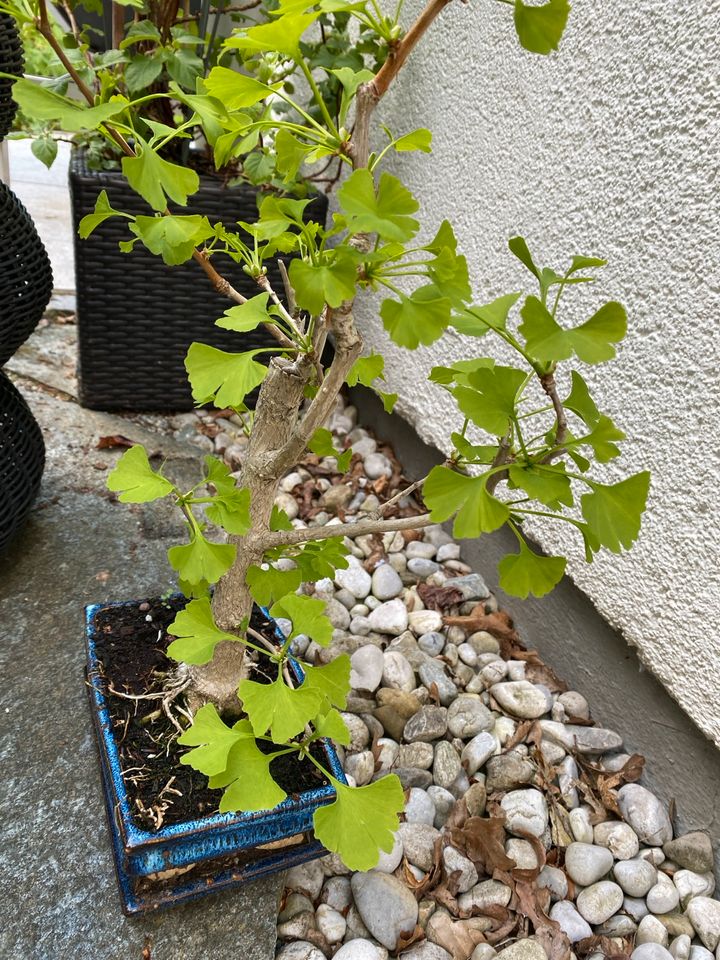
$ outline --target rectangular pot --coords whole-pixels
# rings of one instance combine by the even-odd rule
[[[118,243],[131,237],[125,218],[113,217],[101,224],[87,240],[80,239],[77,230],[82,217],[93,212],[98,195],[105,189],[112,208],[135,215],[149,215],[149,207],[128,185],[120,170],[92,171],[87,168],[83,151],[76,148],[72,153],[69,174],[75,261],[78,339],[78,374],[81,405],[96,410],[173,411],[192,410],[194,405],[183,362],[190,343],[198,341],[232,353],[277,345],[264,328],[241,334],[216,327],[214,323],[232,303],[215,291],[194,260],[170,267],[138,243],[130,253],[121,253]],[[170,206],[174,214],[207,216],[211,223],[222,221],[230,226],[240,220],[255,222],[259,189],[247,183],[228,188],[219,177],[201,176],[199,191],[189,198],[187,207]],[[258,294],[257,284],[229,257],[218,258],[218,270],[240,292],[249,298]],[[319,193],[307,207],[307,219],[325,223],[328,199]],[[283,296],[283,283],[274,259],[268,262],[268,276],[278,295]],[[248,405],[255,403],[251,394]]]
[[[138,601],[127,601],[86,606],[87,683],[94,726],[96,732],[107,814],[123,912],[127,915],[139,914],[185,902],[216,891],[227,889],[321,856],[326,852],[313,835],[313,814],[317,808],[332,801],[335,795],[333,787],[329,785],[289,797],[273,810],[250,813],[217,814],[165,827],[153,832],[139,828],[131,816],[130,801],[123,779],[118,749],[113,733],[96,644],[95,614],[103,608],[136,605]],[[329,771],[343,783],[345,779],[338,756],[329,741],[323,741]],[[291,660],[291,666],[299,683],[304,678],[300,666]],[[234,855],[237,862],[229,865],[226,858]],[[191,865],[197,865],[192,873],[186,870]],[[284,640],[282,633],[276,628],[279,640]]]

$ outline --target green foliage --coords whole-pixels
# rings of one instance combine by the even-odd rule
[[[192,724],[177,740],[181,745],[195,747],[182,757],[181,761],[208,776],[210,789],[226,788],[219,806],[220,812],[249,811],[272,809],[285,799],[286,794],[275,782],[270,773],[270,764],[278,752],[264,754],[257,746],[253,729],[248,720],[242,719],[229,728],[222,720],[213,705],[208,703],[197,711]]]
[[[542,597],[551,591],[560,582],[566,567],[566,559],[562,557],[549,557],[533,552],[519,536],[520,550],[518,554],[510,554],[505,556],[498,565],[500,587],[509,594],[526,599],[530,593],[537,597]]]
[[[147,143],[139,140],[135,157],[124,157],[122,161],[122,171],[131,187],[155,210],[161,212],[165,211],[169,199],[182,206],[186,205],[188,197],[197,191],[199,184],[199,177],[195,171],[164,159]]]
[[[168,558],[171,565],[181,580],[190,585],[198,585],[217,582],[231,567],[235,560],[237,549],[235,545],[214,543],[206,539],[200,530],[196,528],[192,530],[190,542],[184,545],[174,546],[168,549]]]
[[[615,553],[620,553],[623,549],[629,549],[639,534],[641,518],[644,511],[649,490],[650,472],[644,471],[615,484],[607,485],[596,482],[590,482],[592,491],[581,498],[582,514],[590,530],[600,544]]]
[[[267,368],[253,358],[267,351],[259,350],[246,351],[240,354],[230,354],[206,344],[192,343],[188,351],[185,362],[192,390],[193,397],[198,404],[211,402],[220,409],[231,407],[238,410],[244,409],[246,396],[260,385],[267,374]]]
[[[292,621],[292,629],[289,640],[303,633],[321,646],[327,646],[332,638],[333,626],[324,612],[326,605],[324,601],[302,595],[288,594],[272,606],[270,613],[275,617],[283,617]]]
[[[254,330],[262,323],[272,323],[273,319],[268,312],[267,305],[269,297],[268,293],[261,293],[241,304],[232,307],[225,311],[223,317],[216,321],[217,326],[238,332],[248,332]]]
[[[510,508],[487,491],[487,476],[466,476],[444,466],[437,466],[432,469],[424,485],[424,499],[431,513],[431,518],[436,522],[442,522],[454,516],[454,535],[460,538],[477,537],[484,533],[492,532],[502,526],[510,517]]]
[[[334,445],[332,434],[327,428],[318,428],[308,443],[308,449],[317,455],[323,457],[331,456],[337,458],[337,467],[339,472],[345,473],[349,467],[352,456],[352,449],[349,448],[343,452],[336,449]]]
[[[268,732],[275,743],[283,743],[303,732],[305,727],[317,714],[320,709],[322,698],[319,691],[304,684],[297,688],[290,687],[280,673],[274,683],[264,684],[249,680],[241,681],[238,693],[256,736],[261,736]]]
[[[219,629],[215,624],[209,598],[192,599],[176,616],[174,621],[168,628],[168,633],[178,638],[169,645],[167,652],[169,656],[178,661],[193,664],[206,664],[212,659],[216,645],[223,641],[238,641],[238,637]]]
[[[55,92],[37,83],[24,79],[18,79],[13,85],[13,98],[27,115],[36,120],[56,121],[60,129],[71,132],[96,130],[109,120],[116,117],[124,111],[128,102],[124,98],[90,107]]]
[[[315,835],[328,850],[338,853],[346,865],[352,870],[368,870],[377,864],[380,851],[389,852],[394,844],[394,834],[399,824],[398,815],[404,808],[404,793],[399,779],[394,775],[389,775],[362,787],[351,788],[332,778],[337,797],[332,803],[317,810],[314,816]]]
[[[108,476],[107,485],[111,491],[121,491],[118,498],[122,502],[138,503],[147,502],[162,498],[175,491],[175,486],[158,471],[153,470],[150,465],[146,451],[141,445],[133,445],[119,459],[115,467]]]
[[[439,292],[435,285],[427,285],[416,290],[409,296],[400,295],[399,301],[386,300],[382,303],[380,311],[384,326],[394,342],[400,346],[413,349],[421,344],[428,345],[436,341],[442,335],[449,324],[451,312],[451,302]]]
[[[386,172],[382,173],[376,187],[372,174],[366,169],[358,169],[347,178],[337,193],[339,205],[345,215],[344,224],[352,235],[374,233],[384,240],[403,242],[410,240],[418,231],[420,224],[409,215],[419,210],[419,203],[397,178]]]
[[[514,9],[514,22],[519,40],[525,49],[538,54],[547,54],[556,49],[564,31],[570,10],[570,6],[567,0],[550,0],[540,5],[527,4],[520,0],[515,0]]]
[[[582,361],[588,364],[596,364],[612,359],[615,355],[613,344],[623,340],[627,327],[625,310],[619,303],[613,302],[606,303],[588,320],[573,329],[564,329],[558,324],[542,302],[536,297],[530,296],[526,300],[521,312],[523,322],[518,329],[525,339],[528,352],[537,360],[553,362],[567,359],[574,354]]]
[[[130,216],[114,209],[110,204],[106,191],[102,190],[98,196],[93,213],[85,216],[81,219],[78,230],[79,236],[83,239],[87,239],[97,227],[108,219],[115,216],[120,216],[131,219]]]
[[[177,265],[185,262],[191,258],[196,247],[215,234],[206,217],[193,215],[191,216],[160,216],[152,217],[138,216],[130,225],[130,229],[143,243],[150,252],[161,256],[166,265]]]

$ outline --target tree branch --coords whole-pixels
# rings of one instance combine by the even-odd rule
[[[510,450],[511,435],[509,431],[501,440],[496,454],[490,467],[492,469],[510,461],[511,459]],[[486,484],[487,493],[493,494],[496,488],[501,481],[507,478],[507,471],[498,471],[491,474]]]
[[[565,409],[558,395],[556,382],[553,373],[547,373],[540,377],[540,382],[546,394],[552,402],[556,417],[556,425],[555,436],[553,445],[559,448],[550,453],[543,459],[542,463],[549,463],[566,452],[561,448],[568,435],[568,425]]]
[[[288,531],[271,532],[262,538],[264,549],[347,536],[351,538],[369,534],[379,534],[396,531],[421,529],[433,523],[428,513],[417,516],[384,520],[370,518],[353,522],[334,524]]]
[[[387,59],[373,79],[360,87],[357,92],[355,126],[349,147],[349,151],[355,169],[367,166],[369,154],[370,130],[370,119],[376,105],[385,94],[411,53],[435,19],[452,0],[430,0],[402,39],[390,53]]]

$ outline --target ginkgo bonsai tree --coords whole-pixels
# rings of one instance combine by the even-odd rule
[[[186,517],[187,541],[168,550],[187,602],[168,630],[176,638],[167,651],[187,675],[193,720],[178,741],[191,749],[181,759],[208,776],[211,788],[223,788],[221,811],[270,809],[286,796],[269,771],[273,756],[292,752],[319,766],[311,746],[321,736],[347,744],[349,735],[340,713],[349,692],[350,659],[340,655],[325,665],[304,665],[304,681],[294,685],[287,667],[293,640],[302,633],[321,646],[330,644],[333,629],[322,602],[305,585],[347,566],[345,538],[422,527],[454,518],[454,536],[470,539],[508,525],[519,547],[499,563],[499,583],[508,594],[542,596],[559,583],[566,558],[539,554],[523,532],[528,517],[571,523],[582,537],[588,562],[601,547],[619,554],[637,538],[650,482],[646,471],[609,485],[594,478],[591,467],[616,459],[624,435],[596,405],[578,367],[610,361],[626,332],[626,313],[618,302],[606,302],[580,324],[564,320],[565,301],[574,285],[591,283],[604,260],[576,255],[562,271],[537,265],[522,237],[512,238],[509,249],[527,267],[533,292],[505,294],[487,304],[475,304],[466,265],[448,221],[421,232],[418,200],[383,164],[390,155],[431,150],[431,132],[373,129],[376,107],[448,0],[431,0],[406,32],[399,26],[399,12],[384,14],[375,0],[284,0],[265,22],[235,32],[225,47],[242,55],[245,73],[217,65],[191,97],[176,93],[178,104],[191,110],[187,126],[201,126],[209,145],[241,154],[263,138],[288,186],[308,164],[336,164],[343,174],[332,224],[327,229],[302,217],[309,200],[273,193],[262,198],[255,223],[226,224],[168,211],[168,202],[182,206],[198,186],[195,175],[158,155],[167,138],[183,136],[183,124],[172,129],[151,119],[130,128],[126,98],[73,102],[21,80],[14,93],[27,113],[36,108],[70,120],[74,129],[96,128],[122,146],[124,176],[150,208],[144,217],[111,209],[104,195],[80,227],[85,237],[110,216],[128,220],[127,250],[139,242],[172,264],[195,258],[217,291],[233,302],[216,323],[235,332],[267,327],[277,346],[233,355],[196,342],[185,360],[195,401],[237,411],[248,425],[247,455],[237,481],[221,461],[208,455],[198,483],[187,491],[150,464],[144,448],[135,445],[122,456],[107,483],[123,502],[139,503],[169,497]],[[388,410],[396,399],[383,391],[384,361],[379,354],[366,355],[355,319],[355,302],[370,290],[384,293],[379,315],[390,339],[409,350],[436,342],[451,328],[473,341],[494,335],[513,353],[512,365],[483,356],[432,369],[430,379],[453,398],[459,411],[451,456],[411,489],[421,489],[426,513],[409,517],[385,516],[406,490],[362,518],[321,526],[293,525],[275,504],[279,481],[307,452],[336,457],[340,471],[347,469],[353,451],[336,449],[326,423],[345,384],[376,388]],[[371,868],[382,850],[390,850],[404,798],[399,780],[393,774],[356,789],[341,783],[323,770],[336,789],[336,800],[315,812],[315,835],[354,869]],[[374,67],[307,66],[303,38],[337,10],[360,23],[359,50]],[[565,0],[529,5],[520,0],[499,0],[510,6],[520,44],[532,53],[547,54],[558,46],[570,8]],[[317,109],[309,114],[282,84],[263,80],[266,58],[287,59],[304,75]],[[284,644],[268,649],[249,624],[253,603],[293,623]],[[258,284],[258,294],[246,300],[221,275],[223,256],[240,263]],[[265,272],[268,259],[290,255],[284,291],[272,289]],[[274,680],[264,685],[248,678],[248,654],[269,659]],[[340,81],[338,111],[329,111],[322,73]],[[208,524],[224,529],[226,543],[208,538]],[[260,387],[254,414],[247,410],[246,397]],[[321,360],[328,337],[335,347],[331,362]]]

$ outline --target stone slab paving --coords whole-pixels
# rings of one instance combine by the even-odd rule
[[[49,451],[41,495],[27,525],[0,562],[0,802],[2,829],[0,836],[0,957],[27,960],[64,960],[71,957],[92,960],[164,960],[269,960],[273,954],[280,878],[270,878],[235,891],[143,919],[126,919],[120,913],[83,677],[83,604],[167,591],[172,585],[165,553],[170,538],[177,535],[176,520],[115,504],[104,489],[106,468],[118,454],[95,449],[98,437],[119,433],[147,444],[172,459],[175,472],[190,471],[198,456],[198,448],[168,436],[169,422],[163,417],[126,418],[83,410],[74,400],[73,364],[63,363],[73,353],[72,327],[60,332],[54,324],[37,332],[24,350],[23,364],[35,362],[34,377],[14,375],[43,429]]]

